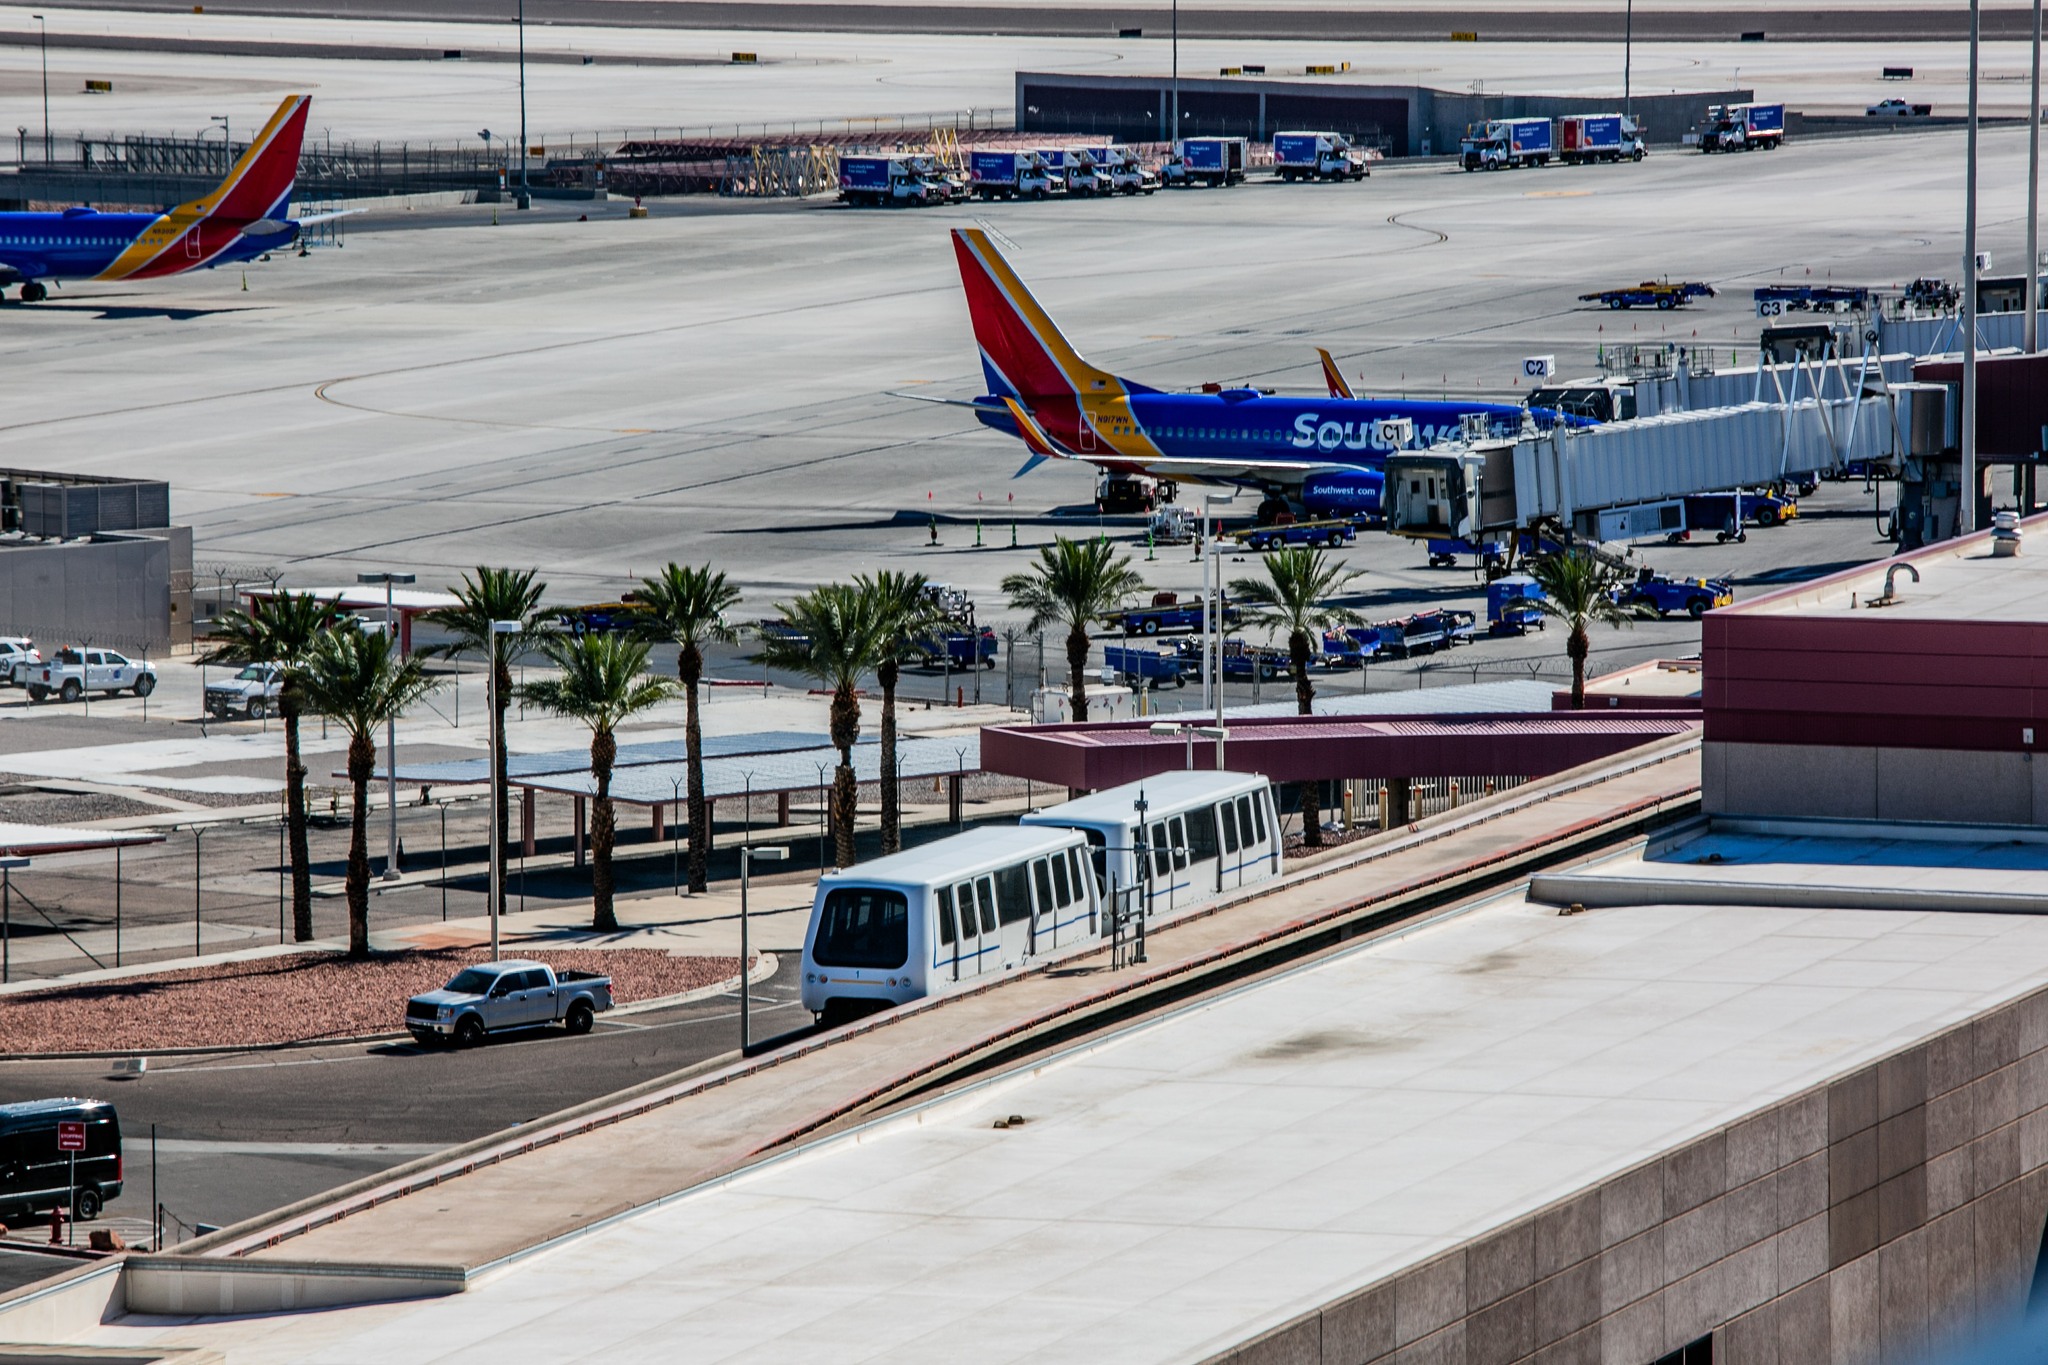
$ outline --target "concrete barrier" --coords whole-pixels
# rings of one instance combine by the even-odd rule
[[[468,1282],[465,1270],[456,1266],[399,1263],[377,1264],[308,1262],[267,1259],[260,1261],[145,1255],[127,1257],[124,1290],[128,1312],[191,1316],[282,1312],[441,1296],[463,1292]]]
[[[0,1344],[15,1345],[73,1340],[125,1311],[123,1264],[119,1259],[96,1262],[0,1296]]]

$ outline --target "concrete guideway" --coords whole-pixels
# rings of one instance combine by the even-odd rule
[[[652,1083],[498,1138],[390,1173],[191,1244],[185,1255],[319,1263],[388,1262],[396,1246],[410,1263],[475,1270],[656,1202],[1013,1051],[1101,1028],[1102,1023],[1189,994],[1190,987],[1364,932],[1581,849],[1612,841],[1688,804],[1698,782],[1696,749],[1682,742],[1594,773],[1566,774],[1481,804],[1292,880],[1276,891],[1152,934],[1150,966],[1105,990],[1106,958],[1100,953],[991,988],[849,1027],[822,1041],[796,1045],[747,1065]],[[431,1186],[432,1210],[404,1196]]]

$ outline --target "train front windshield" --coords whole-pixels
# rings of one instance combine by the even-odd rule
[[[839,887],[829,892],[821,913],[812,952],[813,961],[819,966],[888,969],[902,966],[908,958],[908,900],[902,892],[870,887]]]

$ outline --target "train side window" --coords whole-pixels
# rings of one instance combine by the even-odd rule
[[[1172,870],[1172,855],[1170,850],[1167,826],[1164,822],[1155,822],[1151,827],[1149,838],[1154,877],[1167,877]]]
[[[1183,870],[1188,867],[1190,859],[1184,823],[1182,817],[1176,816],[1169,822],[1169,827],[1174,866],[1178,870]]]
[[[1062,908],[1071,905],[1074,899],[1074,889],[1070,876],[1070,866],[1068,851],[1063,850],[1050,859],[1050,874],[1054,888],[1056,904]]]
[[[974,895],[971,884],[962,882],[954,888],[949,899],[957,904],[959,935],[963,941],[976,937],[976,924]]]
[[[998,925],[995,885],[992,877],[982,876],[975,883],[979,908],[981,929],[984,934],[995,933]]]
[[[938,934],[941,945],[950,946],[955,942],[954,911],[954,899],[951,887],[940,887],[936,894]]]
[[[1028,873],[1025,864],[1019,864],[998,869],[994,874],[996,913],[1001,924],[1018,923],[1030,918],[1031,910]]]
[[[1266,836],[1262,820],[1256,819],[1253,800],[1248,795],[1238,797],[1236,803],[1242,844],[1248,848],[1265,842]]]
[[[1216,808],[1220,819],[1223,841],[1223,847],[1226,854],[1235,854],[1239,851],[1240,841],[1234,805],[1226,800]]]
[[[1047,859],[1040,858],[1033,861],[1032,866],[1038,905],[1041,912],[1049,912],[1057,907],[1054,899],[1051,872]]]
[[[1069,851],[1076,900],[1085,898],[1081,851],[1076,848]],[[1101,891],[1103,870],[1101,860],[1102,854],[1092,854],[1098,895]]]
[[[1198,862],[1215,858],[1218,852],[1216,820],[1213,808],[1204,807],[1188,812],[1185,817],[1189,854],[1191,860]]]
[[[1092,863],[1099,892],[1106,893],[1108,884],[1106,838],[1102,831],[1092,828],[1084,828],[1083,833],[1089,847],[1089,855]]]

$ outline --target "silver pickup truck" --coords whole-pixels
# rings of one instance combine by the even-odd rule
[[[612,1009],[611,978],[593,973],[570,971],[558,975],[542,962],[513,959],[480,964],[461,970],[441,989],[412,997],[406,1007],[406,1027],[423,1046],[449,1040],[460,1046],[472,1046],[494,1033],[563,1024],[570,1034],[589,1033],[597,1013]]]

